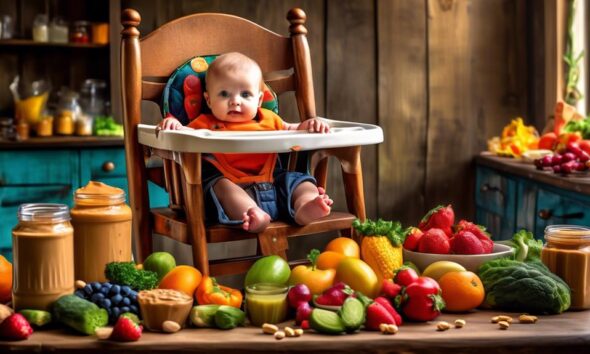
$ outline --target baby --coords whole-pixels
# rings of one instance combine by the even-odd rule
[[[294,221],[300,225],[306,225],[315,220],[329,214],[333,201],[327,196],[322,188],[316,187],[315,179],[308,174],[286,171],[277,166],[278,154],[221,154],[215,153],[204,156],[202,169],[207,217],[224,224],[241,224],[244,230],[254,233],[263,232],[271,221],[281,216]],[[261,108],[264,84],[261,70],[257,63],[243,54],[233,52],[221,55],[212,62],[206,73],[206,91],[204,97],[213,114],[201,114],[186,127],[173,117],[167,117],[157,127],[162,130],[199,129],[243,131],[280,130],[304,130],[317,133],[329,133],[329,125],[316,117],[297,124],[287,123],[271,111]]]

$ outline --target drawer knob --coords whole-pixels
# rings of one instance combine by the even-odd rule
[[[114,170],[115,169],[115,165],[114,162],[110,161],[105,161],[102,166],[102,170],[105,172],[110,172]]]
[[[486,183],[480,187],[480,192],[484,193],[491,192],[499,193],[499,194],[503,195],[503,192],[499,187],[495,186],[491,186],[490,184]]]

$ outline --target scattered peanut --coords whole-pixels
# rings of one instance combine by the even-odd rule
[[[0,304],[0,323],[1,323],[8,317],[14,313],[14,310],[11,308],[3,304]]]
[[[499,321],[498,324],[501,330],[507,330],[510,325],[511,324],[507,321]]]
[[[82,280],[76,280],[75,283],[75,288],[78,289],[84,288],[86,286],[86,282]]]
[[[163,332],[169,333],[173,333],[177,332],[181,329],[181,325],[174,321],[168,320],[163,322],[162,327]]]
[[[95,330],[95,335],[100,339],[104,340],[108,339],[111,335],[113,331],[113,328],[109,327],[100,327]]]
[[[451,328],[451,326],[448,322],[444,321],[439,321],[437,324],[437,330],[439,331],[443,331],[447,330]]]
[[[398,328],[395,324],[389,324],[383,323],[379,325],[379,328],[382,334],[395,334],[397,333],[399,329]]]
[[[538,317],[531,315],[525,314],[523,314],[519,316],[519,322],[525,324],[532,324],[537,322],[538,318]]]
[[[295,333],[293,329],[289,327],[285,327],[284,330],[286,337],[295,337]]]
[[[299,328],[297,329],[295,329],[294,332],[295,336],[298,337],[302,335],[303,335],[304,332],[303,329]]]
[[[280,331],[275,332],[274,334],[274,338],[278,340],[280,340],[284,338],[285,336],[285,332],[278,330]]]
[[[271,334],[274,335],[279,329],[276,325],[267,323],[265,323],[262,325],[262,329],[263,333],[267,334]]]
[[[462,328],[466,325],[466,321],[462,319],[456,319],[454,322],[455,328]]]
[[[513,320],[512,317],[505,315],[498,315],[500,316],[496,316],[492,317],[491,322],[493,323],[497,323],[501,321],[506,321],[504,322],[512,323]]]

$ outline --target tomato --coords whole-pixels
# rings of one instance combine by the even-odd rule
[[[353,239],[346,237],[339,237],[330,241],[325,247],[325,251],[331,251],[339,253],[349,257],[360,258],[360,249],[358,244]]]
[[[557,139],[557,135],[553,132],[549,132],[547,133],[542,135],[538,143],[538,148],[541,149],[553,150],[555,146]]]
[[[246,275],[245,280],[245,287],[259,283],[268,283],[280,285],[285,285],[289,279],[291,272],[289,265],[284,259],[277,255],[273,255],[260,258],[251,266]]]
[[[578,142],[580,149],[581,149],[587,153],[590,154],[590,140],[582,140]]]
[[[351,257],[345,257],[338,266],[336,273],[335,282],[341,281],[348,285],[353,289],[362,293],[372,298],[376,297],[380,291],[381,285],[376,274],[368,264],[359,259]]]
[[[441,291],[437,282],[431,278],[427,277],[420,277],[405,288],[404,294],[402,297],[402,311],[405,317],[414,321],[428,321],[432,320],[440,315],[441,311],[444,307],[444,302],[441,296]]]

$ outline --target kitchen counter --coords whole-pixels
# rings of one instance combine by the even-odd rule
[[[98,340],[94,337],[81,336],[64,329],[55,329],[35,332],[28,340],[17,342],[0,342],[0,352],[13,351],[21,353],[121,353],[125,352],[158,353],[180,352],[187,353],[223,352],[240,353],[283,352],[331,353],[329,352],[398,353],[478,352],[478,354],[495,352],[514,353],[590,353],[590,311],[572,312],[550,316],[539,316],[539,321],[534,324],[524,324],[514,323],[506,330],[500,330],[498,325],[490,322],[490,318],[500,313],[487,311],[479,311],[469,314],[443,314],[435,321],[427,323],[407,323],[400,327],[400,331],[394,335],[384,335],[378,332],[361,331],[354,334],[334,336],[318,334],[310,330],[301,337],[275,340],[273,336],[263,334],[259,328],[251,327],[239,328],[229,331],[210,329],[186,329],[174,334],[165,334],[145,332],[138,342],[122,343]],[[436,322],[441,319],[451,323],[458,318],[466,319],[467,325],[461,329],[452,328],[442,332],[436,331]],[[513,314],[516,323],[517,314]],[[293,323],[285,323],[282,327]]]

